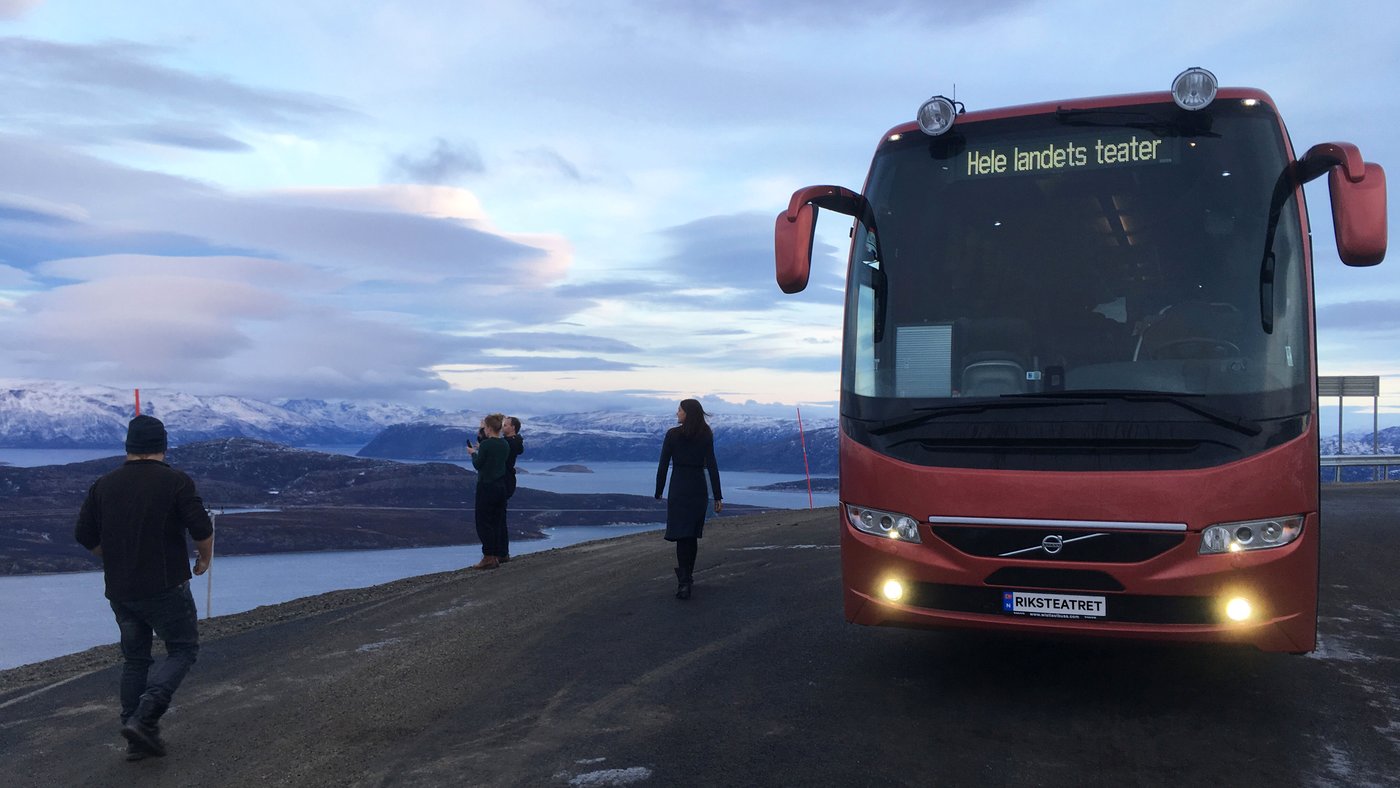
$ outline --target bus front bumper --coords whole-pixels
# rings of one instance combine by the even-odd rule
[[[842,522],[842,557],[846,620],[857,624],[933,628],[969,628],[1054,636],[1082,636],[1184,642],[1249,644],[1268,652],[1304,653],[1316,645],[1317,515],[1311,514],[1298,541],[1280,548],[1227,555],[1198,555],[1199,534],[1191,534],[1180,547],[1143,563],[1102,564],[991,559],[963,554],[925,531],[923,544],[902,543],[861,534]],[[1009,584],[995,582],[1010,569],[1016,575],[1043,578],[1031,583]],[[1076,578],[1099,578],[1121,589],[1076,586]]]

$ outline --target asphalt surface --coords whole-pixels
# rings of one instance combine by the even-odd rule
[[[773,513],[711,522],[702,541],[693,599],[675,600],[670,544],[646,534],[525,556],[496,571],[444,573],[359,591],[341,592],[206,622],[203,652],[163,723],[169,757],[126,763],[116,717],[118,667],[112,647],[0,674],[0,785],[535,785],[1300,786],[1400,785],[1400,629],[1395,565],[1400,552],[1400,483],[1325,489],[1321,648],[1311,656],[1269,655],[1251,649],[1036,640],[852,626],[842,620],[835,509]]]

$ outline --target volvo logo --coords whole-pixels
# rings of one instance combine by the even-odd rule
[[[1060,553],[1066,545],[1090,539],[1107,536],[1110,534],[1101,532],[1068,538],[1055,534],[1048,535],[1042,538],[1039,544],[1024,548],[1002,553],[998,557],[1009,557],[1036,551],[1041,551],[1048,555],[1055,555]]]

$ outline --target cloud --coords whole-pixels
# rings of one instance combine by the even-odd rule
[[[435,365],[469,353],[461,341],[447,336],[312,305],[292,297],[276,284],[277,263],[269,260],[260,271],[253,265],[249,282],[234,281],[228,260],[207,278],[194,271],[184,277],[161,271],[162,261],[152,261],[129,276],[110,269],[94,280],[57,288],[19,300],[20,315],[0,331],[0,358],[7,369],[22,369],[36,377],[100,381],[140,380],[150,384],[189,386],[193,380],[216,393],[240,393],[264,397],[410,398],[447,385],[430,370]],[[71,261],[62,267],[78,267],[83,261]]]
[[[811,0],[804,4],[803,13],[796,15],[775,14],[771,7],[745,0],[713,0],[703,3],[682,3],[668,9],[674,16],[721,31],[741,27],[769,28],[779,25],[807,25],[815,27],[831,24],[873,26],[895,22],[933,22],[945,27],[953,27],[1013,13],[1017,7],[1031,4],[1034,0],[1006,0],[996,3],[970,3],[965,0],[894,0],[873,8],[838,0]],[[639,14],[644,14],[650,6],[633,0]]]
[[[1389,330],[1400,328],[1400,299],[1393,300],[1368,300],[1329,304],[1317,307],[1317,323],[1320,330],[1355,330],[1368,331]]]
[[[562,351],[580,351],[598,353],[633,353],[640,352],[640,348],[632,344],[618,340],[595,336],[547,332],[502,332],[481,337],[482,345],[499,350],[523,350],[537,352]]]
[[[390,167],[389,180],[428,184],[441,184],[455,182],[464,176],[485,172],[485,166],[480,155],[474,147],[466,143],[451,143],[442,138],[435,138],[429,151],[418,155],[406,153],[395,156]]]
[[[555,150],[546,146],[541,146],[519,152],[519,157],[528,164],[562,176],[571,181],[580,183],[596,181],[598,179],[585,177],[577,166]]]
[[[9,19],[17,19],[33,8],[41,4],[44,0],[0,0],[0,20]]]
[[[0,290],[28,288],[35,286],[34,280],[24,271],[0,262]],[[0,241],[0,260],[4,260],[4,244]]]
[[[458,188],[405,186],[236,193],[179,178],[117,166],[41,143],[0,135],[0,278],[0,286],[18,291],[0,312],[0,367],[42,378],[101,381],[138,378],[153,384],[208,386],[225,392],[272,396],[417,398],[447,385],[433,370],[440,365],[477,361],[482,341],[458,336],[465,330],[528,324],[544,314],[555,320],[592,305],[588,299],[559,297],[549,285],[567,273],[572,254],[562,237],[504,234],[494,229],[475,196]],[[593,353],[627,352],[628,343],[543,332],[500,332],[499,342],[542,350]],[[627,369],[630,365],[585,356],[491,360],[504,369]]]
[[[470,361],[471,367],[465,371],[520,372],[578,372],[601,371],[624,371],[648,368],[647,365],[616,361],[594,357],[532,356],[506,356],[491,352],[485,352]]]
[[[124,133],[117,133],[112,136],[124,136],[133,140],[174,147],[217,152],[249,152],[253,150],[251,146],[226,134],[209,129],[182,123],[172,124],[148,124],[129,127]]]
[[[740,214],[708,217],[660,231],[674,251],[657,265],[659,272],[672,278],[678,288],[663,297],[699,308],[762,309],[781,303],[806,301],[829,304],[841,304],[843,281],[820,263],[822,256],[835,250],[820,242],[814,250],[814,263],[808,289],[795,298],[780,294],[774,279],[773,236],[773,216],[748,211]]]
[[[87,219],[82,223],[54,214],[15,230],[11,264],[121,252],[173,255],[239,255],[287,259],[336,271],[351,280],[496,284],[508,270],[513,284],[527,282],[539,287],[562,278],[573,259],[567,241],[557,236],[504,234],[492,228],[475,197],[464,190],[442,187],[397,186],[246,193],[228,192],[189,180],[117,166],[41,143],[0,135],[0,192],[25,194],[38,204],[74,205]]]
[[[90,144],[126,141],[208,150],[240,151],[249,148],[227,130],[245,125],[277,129],[318,129],[356,119],[360,115],[337,100],[306,93],[248,87],[225,77],[197,74],[161,65],[157,60],[170,52],[163,48],[122,41],[93,44],[72,44],[18,37],[0,37],[0,95],[6,95],[4,126]]]
[[[186,234],[157,230],[147,231],[103,226],[62,216],[9,209],[0,204],[0,259],[20,267],[30,268],[47,260],[117,253],[183,255],[235,254],[246,251],[237,247],[217,244]]]

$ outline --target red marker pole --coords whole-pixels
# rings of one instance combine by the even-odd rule
[[[141,415],[141,410],[139,388],[134,389],[135,401],[135,415],[137,416]]]
[[[814,508],[814,504],[812,490],[810,473],[806,448],[805,443],[805,434],[803,430],[799,406],[797,409],[797,417],[804,460],[804,471],[806,475],[809,495],[809,509]]]
[[[212,593],[213,539],[213,534],[211,533],[210,561],[206,570],[207,578],[206,603],[206,612],[205,619],[208,620],[212,614]],[[216,512],[210,511],[211,526],[215,525],[217,514]]]

